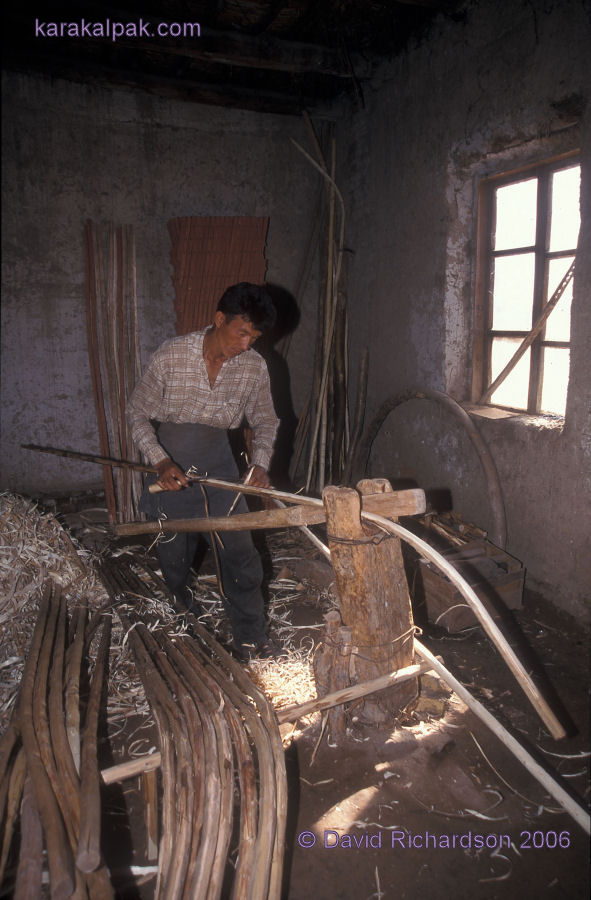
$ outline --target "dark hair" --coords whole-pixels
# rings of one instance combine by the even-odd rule
[[[217,310],[223,312],[229,319],[239,315],[249,322],[259,331],[266,331],[274,326],[276,318],[276,311],[270,296],[264,287],[247,282],[241,282],[230,287],[225,291],[217,305]]]

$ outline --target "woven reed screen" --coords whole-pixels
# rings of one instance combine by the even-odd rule
[[[204,328],[212,322],[217,302],[227,287],[238,282],[245,281],[260,284],[264,282],[266,269],[265,248],[269,219],[265,217],[183,217],[169,220],[168,226],[171,239],[171,261],[173,268],[173,282],[175,294],[176,332],[180,335]]]

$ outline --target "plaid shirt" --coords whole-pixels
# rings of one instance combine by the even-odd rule
[[[265,361],[257,352],[251,349],[225,361],[212,388],[210,384],[203,353],[204,330],[168,340],[154,353],[142,378],[138,383],[128,403],[128,417],[133,441],[151,466],[168,457],[159,443],[151,421],[179,423],[197,423],[226,429],[239,427],[244,417],[254,432],[252,464],[268,469],[278,424],[271,396],[269,377]]]

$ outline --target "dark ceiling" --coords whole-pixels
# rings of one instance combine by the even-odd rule
[[[396,55],[412,40],[420,40],[437,14],[461,18],[459,0],[252,0],[129,0],[122,6],[93,2],[17,2],[3,4],[3,67],[10,70],[39,72],[85,82],[106,82],[136,86],[160,95],[198,102],[272,112],[299,114],[302,110],[323,111],[339,96],[346,95],[362,106],[364,87],[378,60]],[[175,35],[187,23],[196,23],[193,36]],[[113,40],[114,22],[128,33]],[[159,25],[175,36],[157,35]]]

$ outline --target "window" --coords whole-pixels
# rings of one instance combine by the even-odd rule
[[[570,359],[570,311],[573,292],[572,267],[575,257],[579,228],[580,166],[573,156],[517,172],[486,179],[481,183],[479,219],[479,267],[477,277],[477,319],[480,314],[481,345],[475,356],[475,363],[480,369],[475,380],[480,401],[527,412],[565,415]],[[534,339],[531,334],[550,299],[555,305]],[[500,383],[490,390],[520,348],[523,354]],[[556,289],[561,298],[556,302]]]

